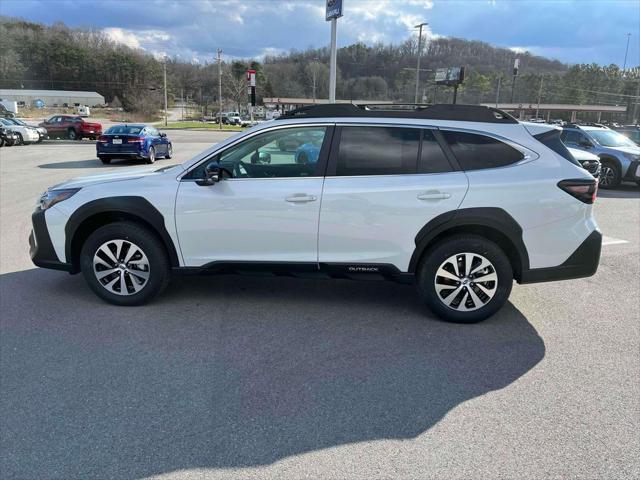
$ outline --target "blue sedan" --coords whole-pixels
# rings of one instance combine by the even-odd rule
[[[104,164],[108,164],[115,158],[143,159],[150,164],[155,162],[156,158],[172,158],[172,146],[171,142],[165,133],[160,133],[155,127],[142,124],[124,124],[112,126],[97,139],[96,146],[97,156]]]

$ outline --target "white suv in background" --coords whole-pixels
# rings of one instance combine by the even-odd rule
[[[71,180],[45,191],[32,218],[31,255],[35,265],[82,273],[95,294],[118,306],[147,303],[167,286],[171,274],[198,272],[234,273],[269,272],[279,275],[396,280],[414,284],[431,310],[449,321],[476,322],[493,314],[507,301],[514,280],[525,283],[575,278],[594,275],[599,262],[601,235],[591,212],[597,189],[596,180],[575,161],[560,140],[560,128],[548,125],[522,123],[494,108],[446,104],[400,111],[353,105],[321,105],[296,110],[230,138],[182,164],[153,171],[130,171]]]

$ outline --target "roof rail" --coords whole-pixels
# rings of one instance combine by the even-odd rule
[[[512,124],[519,123],[516,119],[504,111],[491,107],[474,105],[444,104],[427,105],[421,104],[325,104],[307,106],[289,111],[281,115],[278,119],[311,118],[337,117],[402,118],[465,121],[476,122]]]

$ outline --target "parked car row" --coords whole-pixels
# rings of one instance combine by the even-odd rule
[[[0,146],[26,145],[28,144],[41,142],[47,135],[46,129],[30,125],[23,121],[16,118],[4,117],[0,117],[0,126],[3,131]]]

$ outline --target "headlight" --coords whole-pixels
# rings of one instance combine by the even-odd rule
[[[40,198],[38,205],[41,210],[45,210],[60,202],[65,200],[69,198],[78,192],[81,188],[71,188],[73,189],[68,189],[46,190]]]

